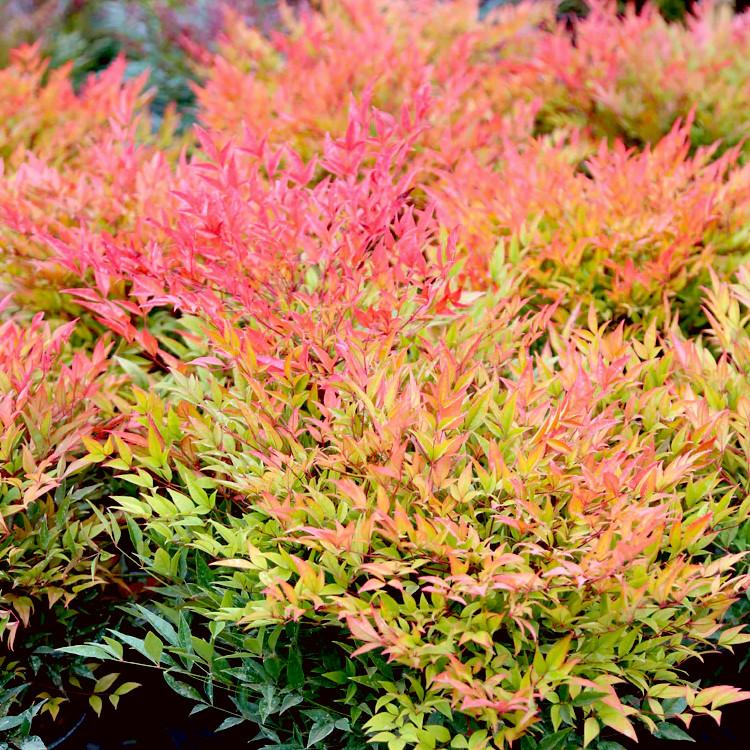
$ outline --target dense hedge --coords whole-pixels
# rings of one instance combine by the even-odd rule
[[[617,735],[681,738],[693,718],[750,696],[731,686],[698,683],[682,670],[690,656],[746,642],[750,372],[749,170],[745,140],[750,109],[750,24],[721,6],[703,6],[683,25],[671,25],[651,8],[638,14],[596,4],[571,33],[548,4],[500,7],[480,22],[473,2],[328,0],[314,11],[284,13],[284,33],[260,31],[230,14],[217,52],[197,59],[199,126],[180,135],[169,116],[154,127],[144,75],[128,79],[122,58],[75,90],[68,68],[50,72],[37,47],[20,47],[0,74],[0,277],[3,295],[0,340],[0,516],[1,729],[18,747],[39,747],[28,735],[34,714],[58,715],[79,694],[99,713],[138,687],[121,676],[123,661],[158,666],[172,689],[272,747],[486,748],[617,748]]]
[[[157,90],[151,107],[157,117],[161,117],[166,107],[176,105],[186,123],[191,122],[195,114],[193,84],[197,76],[191,58],[213,48],[222,28],[222,7],[228,7],[248,22],[269,30],[279,25],[278,0],[103,0],[5,0],[0,7],[0,65],[7,65],[11,49],[23,43],[38,42],[54,67],[70,64],[73,83],[79,87],[87,76],[108,66],[119,53],[128,59],[128,75],[136,75],[145,69],[149,70],[149,84]],[[658,0],[656,5],[667,20],[683,20],[693,9],[694,0]],[[586,14],[588,7],[584,0],[560,0],[556,10],[558,18],[570,19]],[[513,4],[516,0],[477,0],[481,16],[503,5]],[[316,6],[311,0],[285,0],[289,5],[298,7]],[[643,0],[629,4],[639,10],[643,7]],[[744,8],[743,2],[734,2],[738,8]]]

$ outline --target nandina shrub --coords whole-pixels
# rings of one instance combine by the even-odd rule
[[[527,108],[493,109],[498,100],[479,87],[488,67],[495,76],[514,81],[517,70],[486,56],[498,47],[506,53],[547,32],[535,26],[531,9],[504,12],[497,25],[479,26],[461,3],[440,8],[450,23],[436,20],[430,3],[405,9],[400,3],[386,4],[386,24],[376,27],[364,22],[380,10],[353,2],[327,4],[325,12],[291,22],[289,35],[269,41],[239,24],[231,28],[263,45],[299,44],[300,50],[282,55],[283,71],[272,67],[265,74],[279,104],[263,117],[243,100],[235,117],[215,110],[232,99],[222,86],[233,80],[222,66],[230,59],[248,85],[258,86],[262,77],[254,67],[251,77],[241,63],[242,44],[227,42],[205,89],[204,118],[214,129],[200,144],[209,155],[242,126],[245,130],[225,156],[221,169],[252,169],[254,190],[223,175],[226,188],[241,203],[281,178],[303,186],[345,173],[361,178],[383,137],[368,138],[368,131],[394,130],[388,111],[400,119],[402,157],[386,167],[414,207],[434,206],[442,222],[457,233],[458,254],[467,256],[459,277],[476,290],[506,279],[509,267],[525,294],[562,301],[567,310],[593,300],[604,317],[665,321],[676,309],[686,330],[695,331],[703,325],[699,290],[713,264],[726,278],[746,251],[747,171],[737,167],[737,149],[717,158],[715,146],[691,154],[692,118],[642,154],[615,143],[611,148],[569,128],[552,137],[530,138],[534,115],[544,97],[532,97]],[[122,150],[118,144],[137,138],[133,125],[97,140],[87,152],[83,169],[58,171],[47,162],[30,158],[7,184],[4,200],[5,230],[18,261],[9,266],[22,306],[65,318],[82,311],[60,288],[93,286],[101,315],[122,321],[117,333],[133,338],[132,321],[144,299],[170,295],[185,307],[185,291],[196,283],[174,268],[192,264],[188,276],[222,273],[218,285],[233,284],[221,255],[200,259],[204,248],[174,254],[175,217],[205,192],[203,180],[194,185],[198,170],[170,169],[169,158],[147,146]],[[418,82],[399,74],[400,85],[381,88],[384,72],[374,71],[368,85],[346,78],[336,84],[336,98],[351,89],[363,97],[336,111],[337,123],[308,124],[307,107],[326,105],[312,96],[295,61],[303,53],[329,55],[320,75],[331,83],[343,68],[335,56],[336,45],[322,45],[312,52],[305,41],[318,25],[327,38],[347,47],[366,44],[357,34],[386,34],[387,49],[404,50],[411,70],[424,72]],[[214,191],[206,197],[218,212],[227,201]],[[281,104],[296,112],[294,117],[275,118]],[[205,221],[199,231],[216,234],[219,224]],[[334,148],[343,149],[350,164],[338,163]],[[137,111],[126,107],[125,122],[138,121]],[[444,56],[445,80],[433,76]],[[249,168],[246,150],[263,159]],[[130,292],[131,279],[145,288]],[[413,24],[397,21],[407,11]],[[381,109],[369,114],[374,101]]]
[[[119,55],[127,58],[127,77],[149,70],[149,84],[157,90],[150,107],[158,119],[176,105],[187,121],[194,105],[194,95],[190,88],[196,74],[192,56],[186,53],[187,47],[200,56],[213,47],[215,37],[222,30],[223,8],[225,4],[247,21],[253,20],[265,28],[273,26],[278,15],[275,0],[229,0],[225,3],[206,0],[68,0],[4,0],[0,7],[0,66],[6,66],[12,51],[23,43],[36,42],[53,68],[68,64],[74,87],[79,88],[91,73],[106,67]]]
[[[0,239],[3,243],[2,268],[2,289],[15,292],[11,305],[16,314],[43,311],[65,319],[82,310],[61,297],[60,292],[75,281],[54,259],[54,240],[74,236],[77,243],[85,246],[87,235],[79,236],[83,226],[95,233],[93,253],[101,243],[100,235],[127,230],[142,234],[173,188],[172,169],[188,141],[175,135],[175,118],[166,118],[157,131],[147,109],[154,92],[145,90],[147,75],[127,77],[125,60],[119,58],[100,74],[90,77],[77,92],[69,79],[69,66],[50,71],[36,44],[14,50],[9,67],[0,70],[5,96],[0,137]]]
[[[170,625],[136,609],[156,630],[142,639],[122,638],[171,675],[192,671],[198,657],[183,658],[192,647],[215,682],[231,687],[235,673],[226,665],[211,667],[218,629],[225,620],[251,629],[291,620],[342,641],[342,658],[381,651],[399,670],[394,683],[360,660],[351,662],[374,696],[348,696],[345,688],[332,700],[357,730],[396,747],[431,742],[502,743],[548,730],[592,743],[606,727],[634,736],[630,715],[658,733],[670,719],[710,712],[742,695],[728,689],[700,692],[676,671],[690,655],[714,646],[724,614],[746,587],[745,577],[730,574],[737,557],[713,558],[711,543],[748,513],[737,483],[721,471],[733,432],[729,415],[673,384],[679,370],[673,350],[657,343],[655,323],[647,328],[601,327],[593,310],[584,328],[573,315],[550,327],[561,308],[543,307],[535,314],[526,299],[456,286],[462,277],[456,238],[443,230],[430,211],[409,206],[402,166],[411,143],[390,120],[376,117],[376,135],[366,138],[354,112],[347,138],[329,141],[323,156],[330,176],[320,182],[294,179],[299,164],[269,168],[265,146],[256,154],[202,140],[214,163],[188,167],[184,180],[194,191],[165,255],[153,258],[123,251],[107,273],[128,275],[144,310],[166,302],[204,321],[203,356],[169,374],[152,390],[135,392],[140,427],[119,434],[125,448],[96,446],[89,457],[119,470],[142,494],[119,499],[120,511],[146,526],[131,537],[153,576],[162,579]],[[310,711],[313,700],[288,673],[271,674],[263,706],[238,708],[241,717],[266,720],[289,701]],[[213,640],[188,628],[192,609],[214,621]],[[290,726],[313,737],[336,722],[321,716]],[[253,659],[294,650],[286,640],[257,647]],[[300,657],[318,679],[326,674],[310,646]],[[240,570],[230,576],[205,575],[212,562]],[[87,299],[93,310],[106,310],[106,299]],[[745,638],[730,629],[721,645]],[[195,699],[211,703],[212,694],[191,692]],[[196,326],[185,319],[185,339]],[[277,179],[267,184],[259,168]]]
[[[730,288],[731,273],[746,260],[747,174],[732,128],[746,113],[732,110],[728,119],[698,92],[721,96],[724,71],[742,68],[700,41],[727,37],[742,51],[743,25],[711,11],[687,28],[665,26],[652,14],[620,20],[600,7],[584,24],[582,46],[553,24],[547,6],[523,5],[480,25],[470,3],[340,1],[288,19],[286,33],[266,36],[234,22],[200,92],[202,127],[185,141],[147,135],[140,83],[123,83],[121,62],[77,95],[62,74],[45,79],[37,53],[25,49],[5,75],[29,102],[26,125],[6,134],[0,194],[3,287],[14,295],[6,308],[7,367],[40,389],[28,412],[18,376],[7,388],[8,422],[18,437],[7,473],[28,504],[11,495],[3,585],[4,612],[21,666],[34,668],[40,639],[66,644],[77,627],[80,644],[61,650],[90,664],[124,658],[124,645],[165,671],[167,684],[198,703],[231,711],[228,724],[249,720],[276,746],[501,747],[608,747],[617,731],[632,738],[637,726],[664,737],[746,695],[730,687],[698,685],[680,670],[693,655],[745,641],[740,604],[746,590],[747,487],[745,269]],[[627,78],[640,48],[597,43],[594,29],[619,30],[638,27],[679,73],[681,45],[693,45],[698,84],[680,75],[664,99],[645,96],[652,81]],[[110,604],[140,589],[124,582],[128,566],[157,584],[115,624]],[[596,103],[609,85],[650,103],[646,114]],[[107,604],[99,624],[118,628],[85,646],[88,613]],[[92,685],[94,709],[111,687],[123,692],[112,671]],[[729,142],[699,149],[698,127],[729,136]],[[559,62],[595,60],[568,81]],[[80,399],[70,372],[89,384]],[[347,61],[371,52],[355,69]]]
[[[748,328],[750,320],[750,274],[748,266],[743,265],[731,283],[720,281],[714,274],[711,285],[706,291],[705,305],[708,324],[702,336],[686,339],[675,331],[669,335],[681,369],[675,374],[675,380],[685,392],[693,393],[727,414],[732,428],[731,435],[727,436],[723,467],[724,473],[740,486],[748,486],[748,457],[750,453],[750,434],[748,430],[748,411],[750,404],[747,375],[750,364],[750,347]],[[721,534],[717,541],[719,549],[735,552],[746,552],[750,543],[747,524],[737,523]]]
[[[41,310],[51,322],[66,322],[85,313],[63,290],[80,280],[56,260],[54,242],[70,237],[82,253],[97,253],[107,233],[131,231],[139,236],[168,197],[172,166],[183,143],[179,140],[170,141],[168,126],[152,135],[144,108],[149,98],[143,92],[144,77],[124,82],[124,66],[121,60],[75,94],[63,70],[44,76],[45,65],[35,48],[19,50],[12,65],[0,74],[17,85],[18,93],[10,85],[12,111],[4,121],[9,129],[0,150],[7,156],[0,166],[0,240],[2,247],[0,287],[4,293],[13,293],[8,307],[18,316],[30,317]],[[86,338],[91,347],[103,329],[87,318],[74,330],[77,339]],[[81,236],[83,226],[91,231]]]
[[[91,505],[106,505],[111,480],[86,459],[87,446],[120,422],[118,390],[122,382],[108,356],[110,347],[103,341],[96,344],[90,356],[68,349],[72,325],[62,326],[53,330],[38,316],[25,326],[11,319],[0,326],[0,417],[3,427],[0,455],[2,494],[0,505],[0,634],[12,657],[3,668],[3,677],[31,685],[30,699],[40,695],[48,700],[43,708],[56,715],[61,703],[83,688],[82,683],[93,674],[79,663],[62,660],[52,650],[67,645],[85,633],[96,636],[108,620],[115,624],[114,603],[129,591],[106,525]]]
[[[717,159],[715,147],[688,156],[693,119],[675,129],[649,153],[629,152],[619,145],[610,148],[568,128],[550,138],[530,138],[534,117],[546,95],[541,89],[518,107],[517,77],[526,69],[496,56],[533,55],[538,40],[549,37],[536,7],[503,11],[495,24],[479,25],[466,4],[434,4],[368,6],[354,2],[325,4],[324,11],[289,20],[289,34],[268,40],[238,23],[229,27],[240,40],[225,42],[205,89],[203,120],[214,128],[201,144],[208,154],[244,126],[224,164],[246,165],[245,149],[263,157],[263,166],[252,166],[255,194],[279,177],[302,185],[343,174],[326,132],[331,131],[351,162],[342,169],[361,176],[383,138],[366,138],[371,128],[382,131],[390,113],[401,119],[401,147],[409,152],[388,167],[413,206],[433,205],[443,223],[457,232],[458,254],[467,256],[460,274],[474,290],[505,280],[509,266],[526,294],[563,301],[567,310],[593,299],[603,316],[634,320],[667,319],[666,299],[690,331],[703,326],[698,289],[713,263],[726,275],[743,257],[746,245],[747,170],[738,169],[736,150]],[[193,184],[197,170],[171,169],[173,147],[167,154],[145,143],[131,148],[143,121],[137,100],[111,75],[106,96],[117,103],[120,124],[88,134],[89,147],[63,169],[49,159],[29,155],[3,187],[3,231],[9,249],[6,270],[21,307],[65,319],[84,313],[71,297],[59,294],[66,287],[95,287],[101,316],[122,321],[116,332],[131,339],[143,298],[180,297],[196,283],[173,268],[192,264],[191,276],[208,271],[201,258],[174,257],[174,221],[204,188]],[[405,56],[398,85],[389,85],[384,66],[398,67],[393,57],[384,54],[377,70],[345,76],[337,55],[368,43],[366,35],[383,35],[378,44]],[[310,55],[324,55],[319,76],[333,86],[338,101],[350,90],[362,98],[336,110],[336,123],[315,123],[317,107],[331,111],[300,73]],[[217,108],[230,105],[233,74],[252,87],[273,86],[274,107],[263,114],[243,99],[234,115]],[[279,46],[279,65],[263,72],[242,62],[257,47]],[[486,86],[489,73],[511,93],[507,107]],[[225,177],[226,188],[242,202],[252,194]],[[322,33],[328,42],[312,49],[306,40]],[[204,222],[200,231],[216,234],[217,222]],[[220,206],[228,201],[213,192],[207,198]],[[368,23],[382,10],[388,23]],[[227,263],[220,255],[207,260],[213,266]],[[283,105],[295,116],[275,117]],[[133,277],[146,288],[130,290]],[[373,102],[380,108],[376,117],[368,114]],[[233,283],[224,272],[217,284]],[[259,91],[264,108],[270,92]],[[91,340],[102,329],[92,323]]]
[[[401,339],[372,340],[350,329],[337,347],[336,362],[313,362],[304,374],[267,366],[249,370],[239,360],[230,376],[204,371],[188,378],[176,377],[164,399],[143,393],[137,407],[149,438],[142,448],[134,438],[117,460],[129,471],[124,477],[144,488],[139,499],[122,500],[122,510],[146,522],[154,573],[167,581],[185,579],[185,553],[197,548],[211,562],[237,571],[214,577],[202,600],[194,583],[192,609],[251,628],[289,620],[337,629],[336,640],[355,657],[377,648],[404,671],[402,683],[376,682],[380,694],[364,726],[372,741],[402,746],[437,742],[485,746],[533,735],[541,716],[562,736],[583,727],[588,745],[606,726],[634,737],[633,719],[656,731],[667,721],[707,712],[744,696],[728,688],[699,691],[678,673],[681,662],[715,642],[722,616],[747,585],[744,577],[731,576],[737,555],[713,560],[707,549],[715,537],[747,516],[748,505],[722,471],[725,447],[733,435],[727,414],[673,386],[674,352],[662,352],[651,332],[639,346],[623,341],[622,328],[606,332],[593,321],[564,339],[555,334],[537,356],[528,352],[549,317],[517,318],[518,303],[487,297],[462,314],[434,318],[443,327],[439,335],[414,324]],[[743,637],[732,630],[719,639],[727,645]],[[344,688],[336,701],[348,705]]]
[[[96,77],[91,77],[79,93],[75,92],[69,78],[69,66],[50,71],[47,62],[42,58],[38,44],[16,48],[11,57],[11,64],[0,71],[0,80],[6,94],[2,103],[2,128],[0,132],[0,152],[6,167],[15,167],[30,150],[37,158],[49,159],[53,165],[74,162],[85,152],[85,146],[103,135],[110,135],[118,121],[124,125],[129,121],[132,114],[147,102],[144,92],[145,75],[123,83],[124,60],[119,60]]]
[[[202,120],[213,128],[235,130],[244,126],[277,142],[294,142],[305,154],[317,152],[326,133],[346,126],[338,103],[372,85],[377,106],[393,113],[419,85],[429,85],[446,105],[434,122],[460,140],[491,125],[496,128],[521,100],[534,106],[538,132],[582,127],[596,137],[622,137],[630,144],[656,143],[695,108],[696,118],[691,133],[694,145],[741,143],[747,126],[747,48],[749,40],[747,16],[733,16],[726,4],[700,3],[682,25],[668,23],[649,5],[637,13],[630,4],[621,15],[615,2],[593,2],[589,14],[575,22],[573,35],[563,24],[555,24],[553,4],[531,3],[495,8],[481,21],[471,0],[452,2],[389,0],[372,3],[359,0],[326,0],[299,20],[289,16],[286,34],[267,38],[233,17],[218,53],[206,71],[207,81],[198,91]],[[361,62],[355,67],[346,63],[354,58]]]
[[[546,98],[540,117],[541,129],[558,127],[561,123],[580,125],[600,135],[625,137],[630,143],[653,143],[668,133],[676,118],[685,118],[692,108],[697,112],[691,135],[695,145],[715,143],[732,145],[745,141],[748,88],[740,83],[746,78],[747,55],[738,51],[745,50],[750,42],[747,15],[735,16],[727,3],[697,3],[682,25],[668,23],[653,6],[647,5],[637,13],[633,4],[626,6],[623,16],[615,13],[615,3],[594,2],[586,19],[576,24],[573,41],[559,30],[543,38],[532,63],[557,90]]]
[[[498,12],[498,23],[480,23],[472,0],[444,3],[429,0],[364,3],[359,0],[324,0],[315,11],[285,15],[285,33],[266,36],[231,16],[226,37],[205,71],[206,83],[197,90],[201,122],[220,132],[240,132],[244,128],[275,143],[291,144],[305,157],[319,152],[327,133],[341,134],[347,125],[346,113],[340,105],[352,94],[359,98],[369,89],[375,106],[394,115],[425,86],[441,100],[433,119],[438,126],[428,137],[438,139],[447,133],[460,142],[496,139],[504,117],[517,106],[516,98],[532,101],[536,92],[524,92],[524,76],[517,74],[513,54],[533,56],[536,45],[535,26],[554,17],[549,5],[525,3],[510,13]],[[353,58],[361,62],[355,66],[349,64]]]
[[[699,149],[690,156],[690,121],[676,127],[652,148],[628,150],[620,140],[608,147],[604,142],[580,165],[573,163],[566,145],[540,139],[506,147],[499,162],[487,168],[469,154],[455,169],[441,171],[438,179],[427,188],[443,220],[455,230],[468,258],[465,272],[477,286],[502,273],[504,263],[511,259],[523,277],[522,288],[530,294],[563,299],[567,307],[594,302],[603,316],[640,321],[656,316],[663,321],[678,309],[684,325],[696,330],[706,323],[702,316],[700,286],[708,281],[711,267],[727,278],[746,255],[748,169],[738,167],[735,149],[716,159],[715,149]]]

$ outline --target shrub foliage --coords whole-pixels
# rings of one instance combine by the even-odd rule
[[[750,268],[747,255],[750,176],[746,161],[748,20],[709,4],[678,26],[649,8],[638,14],[597,3],[571,34],[544,3],[497,8],[480,21],[471,2],[329,0],[284,14],[284,30],[267,33],[229,14],[220,50],[199,60],[199,126],[178,137],[171,121],[152,127],[144,78],[127,79],[121,60],[75,93],[66,70],[49,73],[37,47],[18,48],[0,76],[7,91],[0,130],[0,233],[3,295],[0,329],[0,561],[0,618],[4,648],[0,729],[19,745],[35,712],[56,713],[81,693],[98,713],[137,686],[120,678],[117,662],[135,661],[159,668],[173,690],[278,748],[617,748],[617,736],[684,738],[693,718],[750,696],[730,685],[700,684],[685,669],[691,658],[746,642],[750,497]]]

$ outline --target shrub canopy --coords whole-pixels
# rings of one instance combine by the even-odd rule
[[[532,748],[612,747],[638,730],[680,739],[693,718],[749,696],[731,686],[697,684],[683,669],[692,656],[745,642],[750,454],[750,268],[746,265],[750,185],[745,153],[749,22],[708,4],[682,25],[670,25],[654,10],[621,16],[600,4],[569,34],[545,3],[500,8],[481,21],[472,2],[327,0],[314,10],[285,13],[283,30],[263,34],[229,13],[220,50],[200,60],[199,126],[178,137],[171,122],[152,128],[144,77],[126,80],[121,60],[75,93],[64,70],[48,73],[37,47],[19,48],[0,76],[8,95],[0,103],[0,263],[4,299],[0,313],[1,620],[9,655],[2,663],[6,714],[20,698],[13,680],[30,681],[53,716],[75,689],[87,691],[96,711],[134,688],[106,664],[137,657],[164,670],[169,686],[201,705],[231,712],[223,726],[249,721],[271,747]],[[6,715],[8,730],[28,729],[28,713]]]

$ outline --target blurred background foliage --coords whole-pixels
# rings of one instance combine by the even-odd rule
[[[7,64],[10,51],[19,44],[39,42],[54,68],[70,62],[74,84],[80,85],[87,75],[105,67],[120,53],[128,59],[128,76],[135,76],[149,68],[154,92],[153,110],[158,120],[170,102],[174,102],[180,111],[190,120],[194,99],[190,84],[195,75],[191,60],[195,54],[210,48],[223,26],[223,6],[228,7],[243,16],[266,24],[275,22],[276,0],[124,0],[0,0],[0,66]]]
[[[154,92],[153,109],[157,126],[168,104],[173,102],[182,114],[186,123],[192,120],[194,97],[191,86],[196,74],[192,59],[211,48],[222,28],[224,6],[268,28],[278,21],[277,0],[126,0],[0,0],[0,66],[6,65],[10,50],[21,44],[39,42],[53,67],[71,63],[74,83],[80,84],[89,73],[102,69],[121,53],[128,59],[128,74],[134,76],[149,68]],[[690,10],[694,0],[655,0],[666,18],[679,22]],[[585,0],[560,0],[559,15],[571,18],[586,13]],[[478,0],[479,11],[484,13],[515,0]],[[300,0],[287,0],[287,4],[299,4]]]

